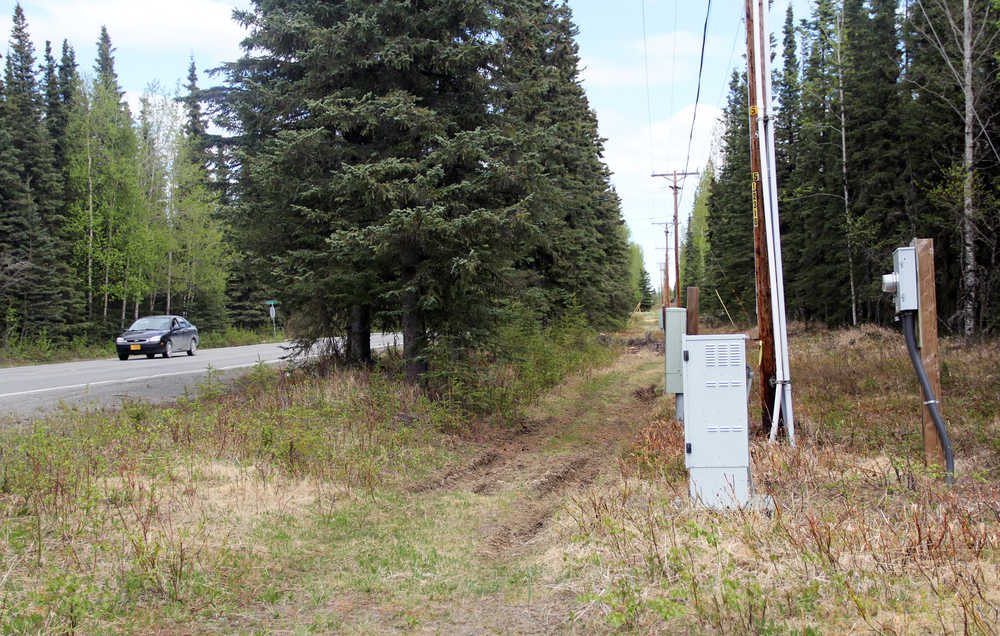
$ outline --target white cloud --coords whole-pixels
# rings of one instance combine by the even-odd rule
[[[664,259],[664,245],[663,226],[653,224],[673,217],[673,201],[668,179],[651,177],[652,172],[684,172],[694,105],[688,104],[671,117],[654,121],[652,125],[636,126],[634,121],[620,113],[609,111],[600,113],[601,134],[606,137],[605,161],[613,173],[613,182],[622,200],[623,214],[634,241],[642,247],[647,270],[654,279],[659,275],[659,265]],[[700,171],[706,165],[722,111],[712,105],[700,104],[698,109],[687,170]],[[698,177],[690,177],[685,182],[679,206],[682,229],[692,205]],[[671,235],[671,260],[673,240]]]
[[[243,36],[241,27],[230,18],[235,3],[227,0],[181,0],[159,1],[113,0],[91,0],[85,3],[74,0],[40,0],[36,2],[24,2],[31,32],[41,38],[60,41],[64,38],[77,45],[96,42],[102,25],[107,26],[114,46],[120,51],[131,49],[149,51],[181,50],[212,57],[221,53],[230,54]]]
[[[618,54],[611,56],[605,54],[598,57],[582,56],[581,61],[581,76],[586,86],[605,87],[644,86],[648,67],[649,86],[663,86],[678,82],[696,82],[700,61],[701,35],[682,31],[654,35],[648,38],[646,44],[647,52],[644,57],[642,40],[632,40],[617,49]],[[735,54],[733,44],[721,37],[709,36],[705,46],[706,66],[711,66],[713,61],[717,63],[727,63]]]

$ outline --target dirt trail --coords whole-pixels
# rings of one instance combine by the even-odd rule
[[[503,594],[440,609],[449,619],[424,625],[426,633],[549,633],[570,630],[571,608],[576,603],[573,595],[559,589],[554,580],[557,573],[544,561],[557,539],[547,531],[551,518],[562,510],[568,499],[583,497],[590,484],[619,477],[618,460],[634,446],[638,430],[649,423],[650,395],[661,380],[662,355],[650,347],[630,350],[609,367],[565,382],[542,401],[519,428],[482,441],[481,451],[470,463],[450,469],[409,489],[414,497],[448,496],[460,491],[477,495],[478,529],[482,538],[476,557],[495,568],[530,569],[540,573],[527,598],[515,603]]]

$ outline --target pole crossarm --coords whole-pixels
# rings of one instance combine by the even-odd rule
[[[673,227],[674,225],[674,255],[675,285],[674,306],[680,307],[680,291],[681,285],[679,263],[679,229],[678,210],[679,202],[678,198],[681,187],[678,183],[678,177],[694,176],[699,173],[696,171],[690,171],[680,172],[674,171],[670,173],[653,173],[652,177],[672,177],[674,183],[668,186],[673,190],[674,212]],[[667,244],[669,249],[669,238],[667,237]],[[665,279],[665,290],[666,288],[666,277]],[[666,306],[666,299],[664,303]]]

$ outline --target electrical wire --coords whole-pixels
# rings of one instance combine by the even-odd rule
[[[706,15],[703,28],[700,57],[696,96],[685,162],[683,172],[687,174],[695,128],[698,106],[700,100],[705,54],[705,50],[707,39],[707,32],[711,10],[711,0],[708,0]],[[683,184],[680,189],[683,191]]]
[[[674,5],[674,18],[672,36],[671,77],[670,113],[673,115],[675,103],[676,69],[676,53],[678,34],[678,8],[679,0],[675,0]]]
[[[729,59],[725,68],[729,71],[733,68],[733,61],[735,54],[736,45],[739,39],[740,35],[744,32],[745,16],[738,21],[736,32],[733,37]],[[720,107],[723,103],[723,98],[729,84],[730,75],[725,75],[723,81],[722,86],[715,104]]]
[[[955,472],[953,452],[944,421],[939,408],[937,399],[931,386],[918,349],[915,332],[916,311],[905,311],[901,313],[904,335],[911,361],[926,399],[924,403],[927,407],[937,430],[945,456],[946,466],[946,479],[948,484],[953,484]]]
[[[645,84],[647,108],[648,128],[648,144],[650,167],[650,172],[654,172],[653,147],[653,123],[651,94],[649,72],[646,11],[645,4],[645,0],[641,0],[642,31],[643,41],[643,53]]]

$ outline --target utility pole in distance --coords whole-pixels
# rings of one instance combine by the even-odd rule
[[[652,225],[664,225],[665,244],[663,248],[665,252],[662,268],[663,285],[662,290],[662,305],[664,308],[670,305],[669,294],[669,275],[668,271],[669,257],[669,224],[665,222],[653,222]],[[658,250],[662,248],[655,248]]]
[[[681,283],[680,279],[679,262],[679,217],[678,213],[679,201],[679,192],[678,177],[694,176],[698,175],[698,172],[683,172],[679,173],[675,170],[671,173],[653,173],[652,177],[673,177],[673,183],[669,186],[673,191],[674,215],[673,223],[674,229],[674,260],[675,286],[674,307],[680,307],[680,296],[679,292]]]
[[[761,166],[760,143],[756,120],[760,107],[760,96],[757,89],[757,69],[754,31],[755,27],[754,0],[745,0],[748,68],[748,95],[751,165],[752,214],[755,260],[757,317],[758,321],[758,334],[761,345],[761,358],[759,370],[762,417],[762,435],[771,429],[772,410],[775,403],[775,386],[772,382],[776,379],[776,369],[768,253],[764,228],[759,221],[764,208],[764,192],[761,180]]]

